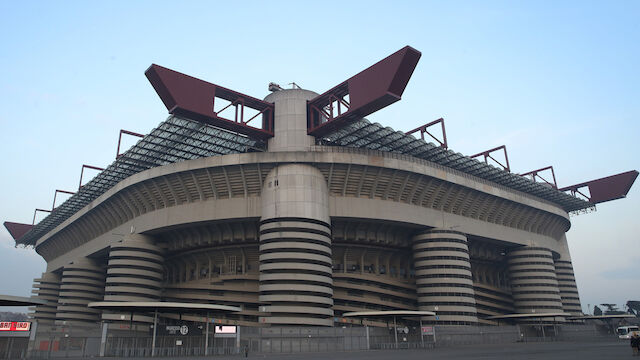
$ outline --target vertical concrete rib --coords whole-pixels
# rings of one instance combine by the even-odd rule
[[[32,293],[34,293],[36,298],[41,300],[45,300],[49,303],[46,305],[37,305],[35,308],[35,312],[33,316],[39,323],[51,323],[55,321],[60,288],[60,276],[56,274],[45,272],[38,278],[34,279],[34,284]]]
[[[476,324],[478,322],[470,261],[466,235],[456,231],[441,229],[433,229],[413,236],[413,244],[414,264],[416,275],[416,285],[419,309],[429,311],[437,311],[438,321],[433,316],[422,319],[429,323],[460,325]]]
[[[86,258],[82,258],[64,266],[62,274],[56,318],[56,323],[81,322],[96,322],[100,320],[101,311],[86,307],[90,302],[101,301],[104,295],[105,277],[105,269],[93,260]]]
[[[126,235],[124,240],[111,245],[107,270],[107,275],[104,301],[159,301],[162,289],[163,271],[163,249],[155,245],[152,237],[136,234]]]
[[[563,311],[577,316],[582,314],[582,310],[573,268],[571,261],[557,259],[555,262],[555,272],[557,277]]]
[[[308,165],[289,164],[276,167],[266,176],[262,196],[262,216],[260,224],[260,269],[259,282],[261,312],[270,313],[260,317],[259,322],[266,324],[313,325],[333,326],[333,302],[331,246],[331,231],[328,204],[328,192],[324,177],[320,171]]]
[[[530,314],[534,312],[541,313],[557,313],[563,310],[555,269],[552,253],[549,249],[540,247],[532,247],[528,246],[515,249],[509,252],[508,257],[509,274],[514,302],[514,305],[517,313],[525,313]]]

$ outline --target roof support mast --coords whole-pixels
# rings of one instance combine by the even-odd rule
[[[522,176],[531,176],[531,179],[535,182],[537,178],[541,180],[545,183],[551,186],[556,189],[558,188],[553,166],[548,166],[543,168],[520,174]],[[547,171],[545,170],[550,170],[552,177],[552,182],[549,181],[540,175],[539,174],[540,172]]]
[[[448,148],[447,139],[445,128],[444,119],[440,118],[414,129],[405,133],[408,135],[415,134],[413,133],[420,132],[421,140],[425,140],[425,134],[429,135],[433,139],[443,148],[446,149]],[[428,131],[428,128],[438,124],[442,125],[441,126],[442,136],[443,140],[438,139],[438,138]]]
[[[500,146],[496,147],[474,155],[470,156],[470,158],[474,158],[482,156],[484,157],[484,162],[488,164],[488,159],[491,159],[501,166],[505,171],[510,172],[510,168],[508,156],[507,151],[505,144]],[[503,149],[505,165],[490,154],[498,151]]]

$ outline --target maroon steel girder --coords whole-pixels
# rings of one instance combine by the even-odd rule
[[[557,184],[553,166],[548,166],[543,168],[531,171],[526,173],[520,174],[520,176],[531,176],[533,181],[535,182],[537,178],[557,189]],[[547,171],[545,170],[550,170],[552,176],[553,182],[551,182],[546,179],[539,174],[540,172]]]
[[[561,191],[570,191],[573,196],[578,193],[588,198],[589,202],[596,204],[618,199],[624,198],[627,194],[638,176],[639,172],[635,170],[622,173],[566,187],[559,189]],[[587,187],[590,195],[587,195],[580,191],[580,190]]]
[[[82,187],[82,183],[84,171],[85,168],[101,171],[105,170],[104,168],[83,164],[82,166],[78,189],[81,189]]]
[[[273,104],[261,100],[160,66],[153,64],[144,73],[170,113],[246,135],[252,138],[264,140],[273,136]],[[236,116],[235,121],[220,117],[214,110],[214,103],[216,97],[229,101],[231,106],[236,106]],[[244,106],[258,111],[256,115],[245,121],[244,116]],[[247,124],[258,116],[262,114],[262,129]],[[241,109],[238,115],[238,105]]]
[[[309,101],[307,110],[308,134],[319,137],[336,130],[400,100],[411,76],[421,56],[420,52],[409,46],[403,48],[326,92]],[[334,103],[337,108],[337,113],[334,113]],[[342,106],[346,108],[342,113]]]
[[[54,197],[52,206],[52,210],[56,209],[55,208],[55,207],[57,196],[58,193],[62,193],[72,195],[76,194],[75,193],[70,191],[56,189],[54,195]]]
[[[15,241],[16,241],[23,237],[33,226],[34,225],[19,223],[5,221],[4,224],[5,227]]]
[[[446,134],[444,121],[443,117],[426,124],[405,133],[408,135],[418,132],[420,132],[421,139],[424,140],[425,138],[425,133],[435,140],[435,141],[439,143],[441,148],[447,149],[448,147]],[[441,128],[443,140],[442,141],[428,131],[428,128],[439,123],[441,124]]]
[[[35,221],[37,213],[39,212],[43,212],[52,213],[53,210],[42,209],[36,208],[34,211],[33,221],[32,222],[32,226],[35,225]]]
[[[124,134],[141,138],[144,138],[145,135],[133,132],[127,130],[121,129],[119,135],[118,143],[117,145],[116,158],[120,157],[123,154],[120,154],[120,149],[122,137],[123,133]]]
[[[498,165],[502,166],[505,171],[510,172],[510,167],[507,152],[506,146],[505,145],[501,145],[501,146],[496,147],[480,153],[470,156],[470,158],[475,158],[481,156],[485,157],[484,158],[484,162],[488,164],[488,160],[489,158],[496,162]],[[502,163],[490,155],[492,154],[491,153],[501,150],[503,150],[504,155],[505,159],[506,165]]]

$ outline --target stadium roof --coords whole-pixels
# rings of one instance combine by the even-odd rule
[[[216,304],[202,303],[176,302],[163,302],[159,301],[139,302],[113,301],[103,301],[101,302],[92,302],[88,304],[88,307],[93,308],[111,310],[146,311],[152,310],[183,311],[205,312],[207,311],[230,312],[238,312],[242,310],[241,308],[234,306]]]
[[[592,315],[578,316],[568,317],[567,320],[600,320],[617,319],[632,318],[636,318],[636,316],[632,314],[612,314],[610,315]]]
[[[35,226],[6,222],[5,225],[18,244],[35,245],[37,241],[98,197],[127,177],[151,168],[187,160],[212,156],[266,150],[265,140],[273,135],[273,122],[274,104],[153,64],[145,73],[154,88],[172,115],[95,177]],[[591,208],[598,203],[625,197],[638,175],[636,170],[559,189],[504,170],[379,124],[367,121],[364,117],[399,100],[421,56],[420,52],[408,45],[307,103],[308,133],[316,137],[324,145],[351,147],[403,154],[421,159],[528,194],[557,205],[569,213]],[[232,106],[236,107],[234,121],[221,117],[219,113]],[[217,112],[212,108],[216,97],[231,103]],[[253,127],[247,123],[262,114],[262,127]],[[259,113],[248,119],[244,119],[244,106]],[[579,188],[589,187],[590,196],[586,196]],[[337,101],[337,114],[333,110],[333,101]],[[578,193],[589,199],[577,198]],[[341,103],[346,110],[341,112]]]
[[[325,135],[321,141],[326,145],[345,146],[405,154],[426,160],[520,191],[533,195],[559,205],[566,211],[570,212],[593,207],[594,204],[579,198],[572,196],[547,185],[533,181],[525,177],[495,167],[489,164],[455,152],[395,130],[389,127],[384,127],[377,123],[372,123],[365,119],[361,119],[332,133]]]
[[[207,125],[201,122],[186,119],[175,116],[170,116],[136,144],[118,157],[115,161],[86,184],[77,192],[55,209],[46,217],[21,237],[16,239],[16,243],[27,245],[35,245],[38,239],[53,229],[121,181],[132,175],[151,168],[187,160],[212,156],[255,151],[264,151],[266,143],[225,130]]]
[[[25,297],[9,295],[0,295],[0,306],[23,306],[42,305],[46,305],[48,301],[41,299],[30,297]]]
[[[406,317],[411,316],[435,316],[437,312],[427,311],[422,311],[400,310],[390,310],[388,311],[370,311],[348,312],[343,314],[342,317],[373,317],[380,316],[378,317],[395,316],[402,316]]]
[[[122,154],[109,166],[58,207],[50,214],[21,237],[16,238],[16,243],[26,245],[35,245],[38,239],[53,229],[121,181],[132,175],[151,168],[187,160],[212,156],[266,150],[265,142],[196,121],[172,115],[127,151]],[[399,153],[426,160],[542,198],[558,205],[568,212],[589,208],[594,204],[523,177],[406,134],[367,120],[362,119],[324,136],[321,141],[325,145],[343,146]]]
[[[563,313],[560,312],[556,313],[532,313],[522,314],[524,313],[509,314],[494,316],[487,317],[486,319],[496,319],[494,320],[503,319],[523,319],[538,318],[561,317],[566,317],[572,315],[569,313]]]

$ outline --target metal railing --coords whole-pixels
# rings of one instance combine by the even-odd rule
[[[432,342],[401,342],[397,343],[383,343],[371,344],[371,350],[395,350],[424,349],[434,349],[436,346],[436,344]]]

